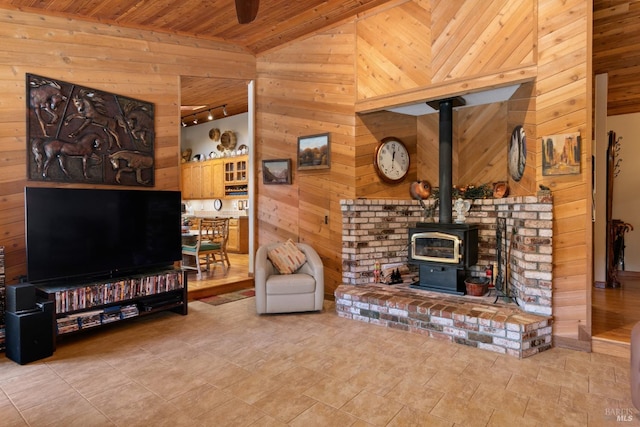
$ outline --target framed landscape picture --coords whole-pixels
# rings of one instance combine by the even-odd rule
[[[319,169],[330,168],[330,146],[329,133],[299,137],[298,140],[298,170]]]
[[[265,185],[288,184],[292,184],[291,163],[291,159],[277,159],[273,160],[262,160],[263,172],[263,182]]]

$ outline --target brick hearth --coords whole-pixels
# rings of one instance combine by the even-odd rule
[[[528,357],[552,347],[552,318],[525,312],[511,305],[486,303],[486,298],[450,296],[438,293],[412,289],[405,285],[368,284],[355,286],[351,285],[341,285],[335,291],[336,310],[339,316],[369,323],[421,334],[520,358]]]

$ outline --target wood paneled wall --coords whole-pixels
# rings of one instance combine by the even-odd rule
[[[85,22],[0,9],[0,85],[2,96],[0,103],[0,245],[5,246],[7,282],[15,284],[17,277],[26,273],[25,258],[23,188],[28,185],[68,186],[63,183],[38,183],[26,181],[27,148],[25,119],[27,103],[25,99],[25,73],[32,73],[155,103],[155,177],[156,189],[179,189],[180,75],[226,77],[230,69],[241,78],[252,79],[255,74],[255,58],[238,47],[225,44]]]
[[[341,251],[342,221],[339,200],[355,197],[356,175],[354,137],[356,117],[354,112],[355,86],[354,68],[355,56],[355,33],[353,24],[346,24],[258,57],[257,64],[256,105],[256,152],[258,161],[269,159],[292,159],[293,185],[262,185],[262,164],[258,165],[257,223],[258,237],[257,245],[289,239],[309,243],[317,250],[325,265],[325,293],[330,294],[341,281],[342,267]],[[297,170],[297,139],[301,136],[318,134],[330,132],[330,169]]]
[[[290,190],[259,185],[260,242],[298,236],[319,246],[330,273],[340,269],[340,214],[335,203],[341,198],[366,197],[408,198],[408,182],[387,187],[378,180],[371,165],[374,146],[381,136],[396,135],[407,142],[413,158],[409,180],[419,178],[437,182],[437,115],[413,117],[382,111],[386,108],[514,83],[523,84],[507,103],[457,111],[454,138],[458,144],[454,154],[454,182],[480,183],[505,179],[508,139],[515,124],[524,125],[527,136],[527,166],[522,181],[510,184],[513,195],[534,195],[540,183],[552,188],[556,205],[554,231],[554,333],[560,345],[588,348],[591,225],[589,219],[590,145],[583,143],[581,175],[550,178],[541,176],[540,136],[579,131],[584,141],[590,141],[590,52],[591,16],[590,3],[579,0],[491,0],[479,8],[476,1],[415,0],[392,2],[355,20],[258,57],[258,113],[259,157],[270,158],[294,157],[297,136],[332,131],[332,141],[339,140],[341,144],[332,146],[332,164],[330,172],[296,173]],[[339,277],[330,275],[325,292],[331,293],[339,283]],[[329,208],[329,233],[317,220]],[[274,212],[281,201],[286,208],[285,221]]]
[[[418,165],[415,160],[417,151],[416,117],[385,111],[359,115],[356,130],[356,155],[355,159],[357,172],[355,197],[380,198],[409,198],[409,183],[417,179]],[[375,150],[380,140],[392,136],[398,138],[404,142],[410,154],[410,167],[408,176],[402,183],[395,185],[388,184],[380,180],[373,165],[373,161]]]
[[[590,301],[592,277],[591,172],[592,108],[591,37],[592,12],[590,2],[575,0],[560,2],[553,0],[539,0],[537,30],[538,48],[537,52],[538,74],[535,90],[535,113],[537,182],[552,188],[554,201],[553,254],[553,297],[554,337],[556,344],[590,349]],[[580,132],[582,139],[581,174],[551,177],[543,177],[540,138],[547,135]]]
[[[607,115],[616,115],[640,112],[640,51],[640,0],[633,0],[629,1],[593,0],[593,74],[608,73],[608,80]]]

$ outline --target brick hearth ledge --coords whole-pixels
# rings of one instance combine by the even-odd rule
[[[514,306],[500,303],[492,304],[486,298],[451,296],[445,294],[413,289],[405,285],[390,286],[383,284],[372,283],[363,285],[341,285],[335,291],[336,310],[339,316],[378,325],[426,335],[432,337],[520,358],[525,358],[551,348],[552,344],[552,317],[528,313]]]

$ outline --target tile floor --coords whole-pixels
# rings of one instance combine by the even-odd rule
[[[629,360],[598,354],[590,354],[555,348],[524,360],[337,317],[333,303],[327,301],[323,313],[256,316],[252,298],[217,306],[191,301],[188,316],[161,313],[64,340],[51,358],[22,366],[0,357],[0,425],[9,426],[420,426],[640,426],[639,415],[630,402]]]

